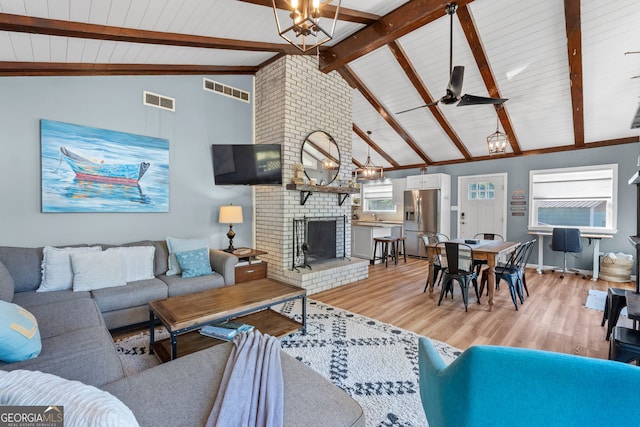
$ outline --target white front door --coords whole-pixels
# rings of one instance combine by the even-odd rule
[[[472,238],[479,233],[493,233],[500,234],[506,241],[506,214],[507,210],[505,197],[506,173],[487,175],[458,177],[458,238]]]

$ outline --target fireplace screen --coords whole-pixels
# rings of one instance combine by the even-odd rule
[[[301,267],[311,269],[312,264],[328,260],[339,258],[344,259],[346,256],[346,216],[340,217],[305,217],[301,219],[293,219],[293,244],[292,269],[298,270]]]

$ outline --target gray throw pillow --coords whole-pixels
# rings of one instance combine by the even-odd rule
[[[4,264],[0,260],[0,300],[11,302],[13,301],[15,285],[14,281],[10,273]]]

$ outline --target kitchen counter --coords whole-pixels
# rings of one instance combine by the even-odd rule
[[[351,225],[358,226],[383,227],[386,227],[403,226],[403,222],[401,221],[371,221],[353,220]]]
[[[374,238],[378,237],[393,236],[403,236],[403,222],[397,221],[365,221],[353,220],[352,225],[351,256],[367,259],[373,262],[374,256]]]

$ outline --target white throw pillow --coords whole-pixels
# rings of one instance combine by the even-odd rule
[[[43,250],[43,259],[41,268],[42,272],[42,277],[40,286],[36,292],[42,292],[64,290],[68,290],[72,288],[73,284],[73,273],[70,259],[70,255],[75,253],[98,252],[103,249],[99,246],[74,248],[58,248],[49,246],[45,246]]]
[[[122,402],[111,394],[80,382],[68,380],[54,375],[37,371],[17,370],[8,372],[0,370],[0,405],[33,406],[43,406],[58,405],[64,407],[64,426],[69,427],[103,426],[108,427],[134,427],[139,425],[132,411]],[[58,407],[50,407],[47,411],[57,411]]]
[[[126,285],[125,276],[125,263],[123,259],[122,253],[114,251],[103,251],[105,252],[85,253],[75,253],[71,255],[71,262],[73,270],[73,291],[89,291],[99,289]]]
[[[125,266],[125,279],[126,283],[141,280],[153,279],[155,277],[154,272],[154,261],[155,247],[151,246],[135,246],[131,247],[116,247],[107,249],[105,252],[118,252],[122,254]]]
[[[168,265],[169,269],[166,273],[167,276],[181,274],[182,270],[175,255],[176,252],[182,252],[200,249],[204,248],[209,249],[208,238],[184,239],[180,239],[171,237],[167,237],[166,241],[169,252]]]

